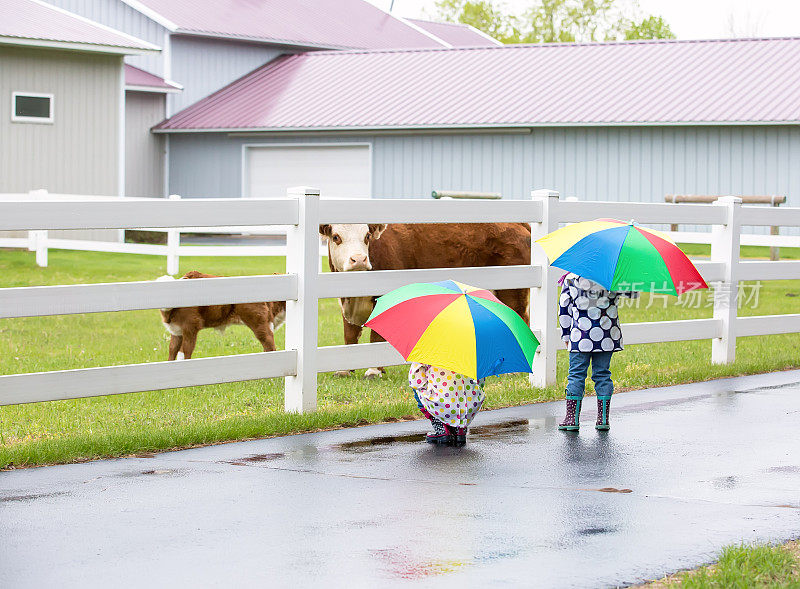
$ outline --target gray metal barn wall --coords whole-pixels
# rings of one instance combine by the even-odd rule
[[[119,151],[118,132],[120,89],[122,71],[121,56],[114,56],[43,49],[4,48],[0,50],[0,146],[0,192],[25,192],[32,189],[45,188],[52,192],[106,195],[117,195],[117,155]],[[54,123],[48,124],[11,122],[11,100],[14,90],[54,94]]]
[[[119,0],[44,0],[49,3],[154,44],[164,49],[166,29]],[[162,77],[165,73],[162,52],[156,52],[152,54],[137,56],[126,56],[125,62]]]
[[[98,195],[116,195],[118,190],[119,108],[123,56],[115,56],[44,49],[0,47],[0,155],[0,193],[21,192],[42,188],[55,193]],[[52,124],[12,122],[10,117],[12,94],[17,91],[53,94],[54,120]],[[115,231],[80,232],[82,238],[117,237]]]
[[[184,86],[184,92],[170,96],[170,112],[174,113],[208,95],[287,51],[268,45],[204,38],[173,35],[171,39],[172,67],[172,79]]]
[[[240,197],[243,143],[291,143],[370,142],[373,146],[373,195],[380,198],[427,197],[432,189],[458,189],[501,192],[505,198],[527,198],[531,188],[546,187],[583,200],[662,201],[666,193],[749,194],[787,194],[790,206],[800,206],[800,126],[758,126],[706,127],[630,127],[538,128],[529,133],[378,135],[310,137],[230,137],[225,134],[173,134],[170,139],[171,192],[194,197]]]
[[[165,107],[165,95],[161,93],[136,92],[128,91],[126,95],[126,130],[125,139],[126,161],[126,196],[164,197],[164,150],[165,138],[161,135],[151,134],[150,128],[164,119]]]
[[[788,194],[794,206],[800,206],[800,127],[752,127],[547,128],[534,130],[530,135],[474,135],[397,137],[376,139],[374,157],[375,197],[424,196],[433,188],[499,191],[507,198],[526,198],[531,187],[553,187],[566,196],[575,196],[583,200],[662,201],[666,193],[745,194]]]

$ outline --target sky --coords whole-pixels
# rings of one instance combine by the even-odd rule
[[[643,12],[663,16],[679,39],[697,39],[764,36],[800,36],[800,0],[638,0]],[[433,13],[434,0],[394,0],[393,12],[399,16],[424,17],[426,7],[429,14]],[[522,12],[532,0],[504,0],[509,11]],[[368,0],[387,11],[392,0]]]

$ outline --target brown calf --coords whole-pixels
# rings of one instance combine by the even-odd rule
[[[183,359],[190,359],[196,344],[198,331],[205,328],[214,328],[223,333],[228,325],[243,324],[250,328],[263,347],[264,351],[275,351],[275,347],[273,330],[277,329],[284,323],[286,306],[285,301],[272,302],[245,303],[160,309],[163,324],[171,336],[170,340],[168,360]],[[196,271],[190,271],[181,279],[213,278],[218,276],[206,274]],[[157,280],[167,280],[173,277],[165,276]]]

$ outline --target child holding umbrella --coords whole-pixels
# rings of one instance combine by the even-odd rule
[[[410,366],[408,379],[419,408],[423,415],[432,422],[433,432],[426,435],[426,442],[441,445],[465,446],[468,427],[482,406],[485,397],[483,389],[485,378],[474,379],[446,369],[414,362]]]
[[[551,265],[570,272],[562,278],[563,286],[560,298],[559,322],[562,329],[562,337],[570,353],[570,365],[567,389],[567,416],[558,429],[579,430],[579,417],[587,373],[590,363],[598,401],[597,429],[609,430],[608,417],[613,386],[610,371],[611,354],[622,349],[622,336],[618,321],[617,299],[621,296],[637,297],[634,289],[675,296],[696,288],[708,288],[706,283],[693,264],[668,235],[639,225],[633,220],[626,222],[614,219],[598,219],[567,225],[536,240],[546,254]]]
[[[597,397],[597,419],[595,427],[599,430],[608,430],[611,397],[613,393],[613,383],[611,379],[610,365],[613,353],[623,349],[621,330],[619,326],[617,300],[624,296],[636,299],[638,292],[626,292],[608,291],[597,283],[569,272],[563,277],[562,290],[559,302],[559,322],[562,333],[562,339],[570,352],[568,379],[566,394],[567,410],[565,418],[558,426],[560,430],[575,431],[579,430],[579,419],[587,374],[590,363]]]
[[[483,404],[484,398],[482,387],[486,376],[517,372],[530,372],[535,351],[539,343],[524,320],[514,310],[503,304],[491,291],[448,280],[442,282],[410,284],[390,292],[378,299],[374,310],[365,325],[383,336],[411,365],[409,381],[421,412],[431,421],[434,431],[426,437],[429,443],[463,446],[466,442],[467,428]]]

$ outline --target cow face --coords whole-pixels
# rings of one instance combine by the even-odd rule
[[[350,271],[371,270],[372,266],[369,257],[369,245],[372,240],[378,239],[386,228],[387,224],[326,224],[319,227],[320,234],[328,243],[331,263],[337,272]]]

